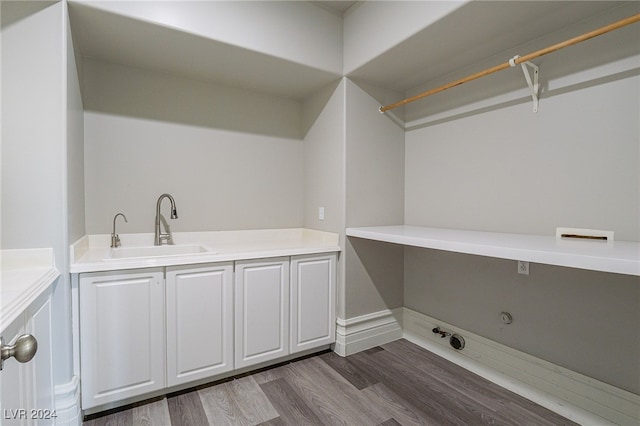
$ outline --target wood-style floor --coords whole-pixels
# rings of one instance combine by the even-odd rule
[[[257,373],[166,398],[88,421],[83,425],[165,425],[169,426],[238,425],[470,425],[569,425],[574,423],[556,414],[455,365],[405,340],[399,340],[394,342],[343,358],[330,352],[296,361]]]

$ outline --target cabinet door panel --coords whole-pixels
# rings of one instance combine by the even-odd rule
[[[22,364],[16,361],[15,358],[9,358],[4,363],[3,369],[0,373],[0,407],[2,410],[2,425],[11,426],[25,424],[28,418],[27,416],[30,405],[28,402],[28,384],[29,376],[27,372],[30,364]],[[24,322],[25,317],[23,313],[1,333],[5,345],[10,344],[14,344],[19,336],[25,333]]]
[[[164,375],[165,346],[164,341],[164,291],[162,271],[153,273],[135,273],[115,275],[110,274],[82,276],[80,280],[80,290],[82,394],[83,409],[141,394],[163,388],[165,384]]]
[[[216,375],[233,369],[233,306],[232,281],[233,267],[231,263],[197,268],[176,267],[167,269],[167,343],[168,385],[170,386]]]
[[[29,334],[36,338],[37,344],[37,350],[33,358],[26,363],[20,363],[12,357],[5,361],[3,370],[0,375],[2,382],[0,382],[0,411],[2,415],[0,424],[8,426],[13,425],[53,425],[56,419],[45,415],[40,418],[34,416],[32,410],[49,413],[54,412],[54,391],[52,365],[51,303],[51,293],[48,289],[38,297],[2,334],[5,344],[14,344],[20,335]]]
[[[236,262],[236,310],[235,314],[236,324],[235,364],[237,368],[255,364],[289,354],[289,340],[288,336],[289,328],[289,264],[288,259],[275,259],[270,261]]]
[[[332,343],[335,341],[335,303],[336,259],[335,255],[313,255],[293,257],[291,267],[291,349],[292,353]]]
[[[51,298],[47,292],[27,310],[28,321],[27,322],[27,332],[33,335],[38,340],[38,349],[34,358],[30,361],[33,375],[32,382],[33,386],[32,407],[41,410],[49,410],[50,413],[55,410],[54,399],[54,390],[52,364],[52,321]],[[36,418],[35,423],[39,425],[50,425],[54,423],[54,418],[44,418],[40,419]]]

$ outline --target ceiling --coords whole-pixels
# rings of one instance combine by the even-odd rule
[[[335,12],[339,14],[343,14],[345,12],[355,4],[358,2],[356,1],[350,1],[328,0],[319,0],[317,1],[312,1],[312,3],[331,11]]]

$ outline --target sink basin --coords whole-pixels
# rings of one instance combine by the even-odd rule
[[[177,256],[197,254],[211,254],[215,253],[204,246],[198,245],[164,245],[160,246],[126,247],[113,248],[110,252],[110,257],[104,260],[117,260],[128,259],[147,258],[171,256]]]

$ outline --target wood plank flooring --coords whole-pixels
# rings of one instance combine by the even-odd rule
[[[295,361],[270,369],[131,408],[84,422],[88,426],[111,426],[164,425],[168,426],[241,425],[388,425],[574,425],[576,424],[528,400],[498,386],[405,340],[399,340],[394,342],[343,358],[331,352]]]

